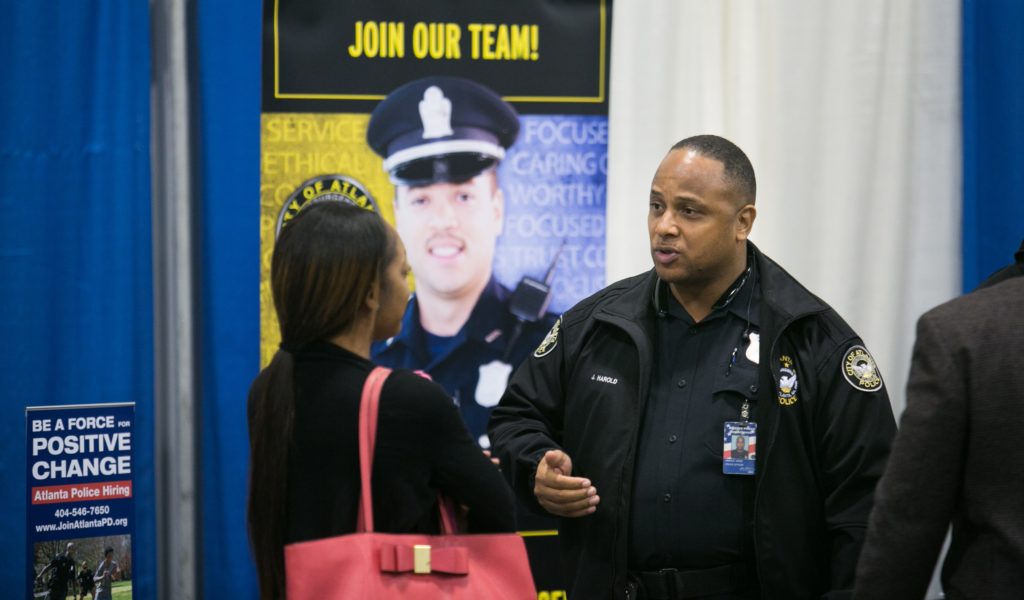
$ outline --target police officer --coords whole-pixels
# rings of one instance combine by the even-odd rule
[[[877,366],[859,338],[837,314],[747,241],[756,215],[754,170],[740,148],[718,136],[695,136],[675,145],[660,164],[651,185],[648,218],[653,270],[610,286],[567,311],[533,355],[517,370],[489,425],[494,451],[521,500],[536,510],[560,516],[560,534],[572,598],[837,598],[850,589],[874,489],[895,432],[895,422]],[[734,453],[739,436],[746,451]]]
[[[400,335],[373,347],[373,360],[384,366],[425,370],[455,398],[469,430],[485,449],[490,445],[485,432],[490,409],[497,404],[512,370],[533,350],[554,321],[554,316],[545,314],[546,297],[515,295],[493,278],[492,269],[496,241],[503,228],[504,200],[495,169],[517,137],[520,122],[514,109],[488,88],[469,80],[453,77],[429,77],[408,83],[393,91],[373,110],[367,132],[368,144],[384,158],[383,165],[395,186],[395,226],[405,245],[416,282],[416,292],[409,303]]]
[[[37,581],[41,580],[46,573],[52,570],[48,585],[49,589],[46,597],[51,600],[64,600],[68,594],[68,586],[74,587],[76,583],[75,577],[76,567],[74,559],[75,547],[74,542],[69,542],[64,553],[55,555],[44,569],[37,576]]]

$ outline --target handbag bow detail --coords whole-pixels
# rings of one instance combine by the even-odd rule
[[[466,548],[457,546],[443,547],[433,547],[429,545],[409,545],[383,544],[380,549],[381,565],[381,571],[395,573],[413,572],[417,574],[426,574],[437,572],[453,575],[468,575],[469,559]]]

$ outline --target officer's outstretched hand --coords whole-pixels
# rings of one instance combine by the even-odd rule
[[[578,477],[572,477],[572,461],[564,451],[550,449],[538,463],[535,479],[534,493],[543,508],[554,515],[565,517],[578,517],[587,515],[596,511],[596,507],[600,500],[596,488],[592,486],[589,479]]]

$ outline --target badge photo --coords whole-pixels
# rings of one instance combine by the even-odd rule
[[[724,424],[723,441],[723,474],[732,475],[754,475],[756,470],[756,435],[757,423],[749,421],[729,421]]]

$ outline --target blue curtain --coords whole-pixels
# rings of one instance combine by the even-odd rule
[[[1024,238],[1024,4],[1018,0],[964,0],[963,7],[963,186],[963,291],[969,291],[992,272],[1013,261],[1013,254]]]
[[[4,32],[0,39],[0,209],[5,225],[0,241],[0,473],[0,539],[4,540],[4,560],[0,562],[0,588],[17,597],[26,589],[28,573],[25,524],[26,498],[25,406],[135,401],[136,411],[134,486],[136,513],[134,545],[134,598],[155,597],[155,516],[153,474],[153,379],[151,209],[149,165],[149,19],[147,2],[91,2],[3,2]]]
[[[197,2],[196,28],[198,55],[199,140],[201,151],[197,193],[201,231],[201,269],[202,475],[203,592],[205,598],[254,598],[258,596],[245,525],[248,466],[248,437],[245,405],[248,388],[259,368],[260,71],[261,3],[253,1]]]

